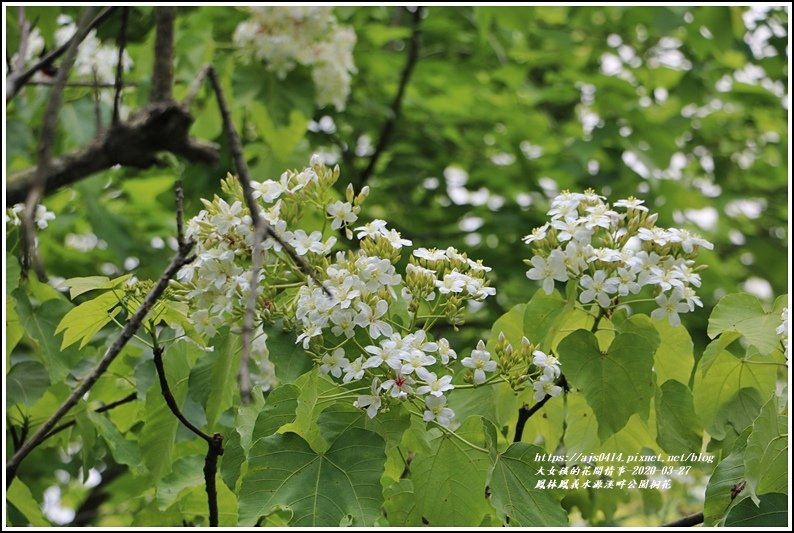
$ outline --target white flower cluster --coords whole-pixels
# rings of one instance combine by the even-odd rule
[[[77,55],[73,69],[73,75],[80,79],[102,83],[112,83],[115,79],[119,52],[117,46],[105,45],[96,37],[96,30],[91,30],[79,46]],[[57,20],[58,28],[54,34],[56,45],[60,46],[68,41],[77,32],[77,26],[69,16],[61,14]],[[125,49],[122,55],[122,68],[126,72],[132,68],[133,62]]]
[[[776,333],[780,336],[784,349],[784,356],[788,361],[789,353],[789,326],[788,322],[789,316],[789,310],[786,306],[781,313],[781,321],[780,325],[776,329]]]
[[[42,204],[37,204],[34,220],[36,225],[39,229],[44,229],[48,227],[49,221],[54,220],[56,217],[54,213],[50,211]],[[22,224],[22,220],[20,216],[25,210],[25,203],[18,203],[9,208],[6,209],[4,220],[6,224],[10,224],[13,226],[19,226]]]
[[[668,319],[672,326],[680,324],[679,314],[692,311],[702,304],[694,289],[702,284],[694,260],[700,248],[713,249],[712,243],[686,230],[675,228],[666,229],[654,226],[658,216],[650,213],[641,200],[633,198],[617,201],[611,206],[591,189],[582,193],[563,192],[551,201],[550,221],[524,237],[524,242],[531,245],[534,255],[527,263],[531,267],[527,274],[528,279],[540,281],[545,292],[552,293],[556,282],[576,282],[581,304],[597,303],[601,308],[609,308],[619,303],[620,298],[636,294],[649,286],[659,307],[650,315],[656,319]],[[623,213],[612,208],[623,208]]]
[[[346,100],[350,92],[351,76],[355,71],[352,52],[357,38],[352,28],[338,24],[331,7],[315,7],[303,6],[279,7],[261,6],[248,8],[251,15],[249,19],[240,23],[233,34],[234,44],[258,60],[266,62],[266,68],[274,72],[282,79],[298,65],[310,67],[315,89],[315,102],[319,108],[331,103],[340,111],[344,110]]]

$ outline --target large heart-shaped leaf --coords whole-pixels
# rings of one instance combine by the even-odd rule
[[[356,526],[372,525],[380,515],[383,500],[380,479],[386,459],[383,439],[375,433],[354,427],[338,436],[326,452],[318,453],[305,440],[295,433],[278,434],[260,439],[254,443],[250,453],[248,471],[242,480],[239,496],[239,525],[253,526],[261,517],[288,507],[293,513],[290,526],[335,527],[345,520]]]
[[[651,398],[654,392],[653,357],[657,345],[645,337],[636,333],[629,332],[617,334],[605,354],[600,351],[596,336],[588,330],[576,330],[559,343],[558,352],[564,373],[569,383],[582,391],[598,420],[598,434],[602,441],[622,428],[634,413],[638,413],[647,420]]]

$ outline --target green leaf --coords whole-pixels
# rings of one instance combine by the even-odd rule
[[[555,291],[548,295],[542,290],[537,290],[526,306],[523,319],[523,327],[524,335],[534,344],[541,346],[541,349],[550,350],[552,341],[557,333],[557,322],[563,315],[566,310],[566,301]]]
[[[171,472],[157,483],[156,490],[156,495],[157,505],[160,510],[165,510],[176,502],[179,497],[180,493],[189,488],[199,485],[204,485],[204,475],[203,470],[205,461],[205,457],[200,455],[190,455],[177,458],[173,465]]]
[[[294,433],[278,434],[258,440],[251,448],[248,471],[243,478],[239,496],[239,525],[253,526],[261,516],[269,514],[281,506],[289,507],[294,515],[289,525],[298,526],[329,527],[338,526],[341,520],[350,515],[354,526],[372,525],[379,516],[383,498],[379,480],[386,460],[382,438],[375,433],[358,428],[353,428],[338,437],[324,454],[315,452],[306,441]]]
[[[764,406],[752,426],[752,431],[748,439],[744,454],[746,468],[745,475],[747,482],[746,490],[757,504],[759,495],[767,493],[786,492],[788,487],[788,445],[787,416],[777,413],[777,398],[772,397]]]
[[[79,341],[81,349],[106,325],[121,311],[121,307],[115,307],[119,302],[118,296],[112,292],[107,292],[93,299],[84,302],[70,310],[63,318],[56,328],[55,333],[64,332],[61,350]]]
[[[281,384],[293,383],[301,376],[313,368],[313,362],[300,345],[295,343],[295,336],[281,330],[269,329],[265,332],[268,334],[267,343],[269,354],[269,358],[275,367],[276,376]]]
[[[724,404],[716,414],[714,420],[715,427],[723,427],[727,430],[728,426],[732,427],[735,433],[739,434],[752,424],[760,412],[765,402],[761,397],[758,390],[754,388],[746,387],[741,389],[728,401]]]
[[[52,383],[62,382],[69,374],[71,362],[80,354],[75,350],[62,351],[55,336],[56,325],[72,306],[60,298],[53,298],[45,301],[35,309],[24,290],[20,288],[13,292],[18,304],[17,309],[21,323],[30,337],[36,341],[38,349],[34,352],[47,369]]]
[[[536,489],[535,484],[538,479],[537,472],[537,463],[534,458],[536,454],[545,454],[544,449],[524,443],[512,443],[503,454],[499,454],[491,472],[490,484],[491,494],[491,501],[500,517],[504,520],[508,519],[511,526],[551,527],[568,525],[568,515],[552,492],[545,489]]]
[[[237,390],[237,374],[240,364],[240,339],[238,335],[233,335],[226,328],[223,333],[217,336],[213,341],[214,351],[206,353],[192,369],[190,373],[189,384],[190,396],[204,407],[207,419],[207,427],[210,433],[214,431],[219,415],[232,406]]]
[[[33,361],[23,361],[12,366],[9,372],[6,376],[6,408],[18,403],[31,406],[41,397],[50,385],[49,377],[46,368],[40,363]]]
[[[417,527],[422,525],[421,517],[417,512],[416,497],[412,481],[409,479],[400,479],[384,488],[384,510],[390,525],[394,526],[409,527]]]
[[[321,412],[330,405],[322,396],[339,393],[344,390],[323,376],[316,369],[301,377],[295,384],[300,388],[294,421],[283,427],[281,431],[295,431],[310,443],[312,447],[318,450],[323,450],[327,447],[323,440],[318,428],[317,420]]]
[[[88,418],[94,425],[99,435],[104,439],[108,446],[115,461],[129,466],[131,471],[135,474],[140,473],[142,465],[141,453],[137,445],[133,441],[127,440],[104,414],[95,412],[90,410],[86,412]]]
[[[517,304],[511,308],[508,312],[500,316],[493,324],[487,344],[490,350],[496,341],[500,333],[503,333],[508,341],[516,348],[520,346],[521,340],[524,335],[524,326],[523,321],[525,313],[526,304]]]
[[[399,445],[403,434],[410,426],[410,414],[400,405],[392,407],[389,411],[380,413],[374,418],[369,418],[364,410],[359,409],[350,404],[338,403],[325,410],[320,414],[318,422],[322,436],[326,442],[332,442],[341,434],[353,427],[357,427],[378,433],[386,441],[387,449]]]
[[[654,356],[654,371],[657,378],[657,382],[662,383],[672,379],[688,386],[694,364],[694,355],[693,342],[687,329],[682,325],[675,327],[671,326],[668,321],[653,321],[654,326],[658,332],[660,340],[659,345]]]
[[[139,440],[143,461],[156,480],[171,471],[175,437],[180,423],[167,406],[161,394],[159,380],[155,379],[147,392],[143,416],[145,423],[141,431]],[[170,388],[178,405],[182,405],[187,395],[189,370],[199,348],[185,341],[177,341],[164,354],[164,365]]]
[[[417,512],[422,518],[424,523],[432,527],[449,526],[478,526],[490,508],[484,496],[491,462],[487,451],[474,448],[446,431],[431,441],[431,451],[417,455],[411,466],[411,476],[416,496]],[[483,444],[483,429],[480,417],[473,416],[466,419],[455,434],[478,447]]]
[[[97,429],[95,425],[88,415],[88,411],[85,409],[75,415],[75,425],[81,440],[80,457],[82,462],[83,472],[83,483],[88,479],[90,469],[94,466],[95,456],[95,446],[97,434]],[[86,407],[85,402],[81,401],[82,407]]]
[[[735,355],[734,352],[728,349],[733,343],[743,336],[737,332],[725,332],[707,345],[698,363],[700,371],[703,375],[707,372],[715,360],[723,351],[740,358],[740,355]]]
[[[703,426],[695,415],[691,392],[687,386],[678,381],[672,379],[663,383],[657,392],[655,405],[657,429],[657,440],[662,449],[671,454],[681,454],[695,450],[700,450],[702,443],[702,436],[697,429]]]
[[[749,433],[749,429],[736,440],[734,451],[722,460],[715,468],[710,478],[706,489],[704,507],[704,526],[715,526],[722,520],[733,501],[732,492],[743,480],[745,469],[743,452]]]
[[[191,523],[202,525],[208,525],[207,496],[202,477],[202,483],[189,488],[180,494],[175,506],[182,518]],[[238,503],[234,493],[223,484],[217,484],[217,497],[219,526],[227,528],[238,526],[237,513],[237,507]],[[162,519],[158,524],[163,524]]]
[[[20,321],[19,316],[16,310],[16,301],[11,295],[6,296],[5,318],[6,338],[6,365],[10,368],[10,355],[12,351],[23,337],[25,331]]]
[[[127,274],[111,280],[108,277],[100,276],[78,277],[65,280],[62,285],[70,288],[70,298],[73,299],[80,295],[95,289],[110,289],[119,286],[130,278],[132,274]]]
[[[595,334],[585,330],[577,330],[562,340],[558,347],[561,364],[568,382],[581,390],[598,419],[598,434],[602,441],[622,428],[634,412],[647,419],[651,399],[655,387],[652,374],[653,356],[656,348],[651,341],[635,333],[621,333],[615,337],[606,353],[600,352]]]
[[[711,339],[726,331],[735,331],[741,333],[749,343],[757,348],[764,354],[770,354],[779,344],[779,338],[775,331],[780,322],[780,317],[766,312],[756,296],[745,293],[727,295],[722,298],[711,313],[707,333]]]
[[[6,496],[7,503],[13,505],[27,520],[29,524],[24,524],[36,527],[50,527],[51,525],[43,515],[40,509],[40,504],[33,497],[29,489],[19,478],[15,478],[7,489]],[[15,524],[19,526],[23,524]]]
[[[744,359],[738,359],[727,352],[722,351],[713,361],[707,373],[696,372],[693,387],[692,386],[695,412],[704,425],[705,429],[716,439],[724,438],[726,429],[723,417],[718,416],[724,405],[732,401],[740,389],[747,387],[756,389],[763,399],[768,399],[774,390],[776,381],[777,369],[774,365],[764,364],[756,364],[755,361],[766,361],[767,357],[759,356],[751,356]]]
[[[236,491],[236,486],[243,464],[247,459],[247,452],[250,447],[255,423],[263,408],[264,402],[261,395],[255,395],[252,403],[240,406],[237,411],[234,424],[234,430],[227,437],[224,447],[225,451],[221,458],[220,471],[223,481],[232,491]]]
[[[294,421],[296,417],[296,410],[299,404],[299,400],[301,396],[301,389],[294,385],[284,385],[273,390],[266,399],[264,407],[256,420],[251,437],[252,442],[256,442],[258,439],[269,436],[277,432],[281,427]]]
[[[741,528],[752,527],[779,527],[786,528],[789,524],[789,498],[787,494],[781,493],[770,493],[761,497],[757,506],[751,499],[745,499],[731,509],[726,518],[724,526],[729,527]]]

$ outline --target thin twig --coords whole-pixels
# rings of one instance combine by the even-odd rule
[[[115,82],[84,82],[77,81],[73,82],[68,82],[64,85],[67,88],[114,89],[116,88]],[[49,80],[33,80],[27,83],[32,86],[51,86],[55,83]],[[123,87],[133,87],[138,85],[134,82],[127,81],[123,83]]]
[[[250,288],[246,304],[243,323],[241,357],[238,379],[240,390],[241,399],[243,403],[250,403],[252,398],[249,364],[252,344],[252,336],[254,328],[254,316],[256,311],[257,287],[259,283],[258,279],[265,253],[262,247],[262,242],[265,237],[265,225],[259,225],[255,231],[254,246],[252,250],[252,262],[250,276]]]
[[[357,184],[359,188],[363,187],[371,177],[379,160],[391,140],[395,127],[400,115],[402,103],[406,88],[418,59],[421,40],[421,22],[423,10],[422,6],[416,6],[412,19],[412,32],[408,48],[406,61],[401,74],[397,91],[390,107],[390,112],[383,126],[376,146],[367,166],[361,174]]]
[[[211,436],[205,433],[186,418],[179,408],[168,383],[163,361],[163,349],[157,342],[156,336],[152,335],[155,345],[153,350],[154,362],[158,376],[162,395],[167,405],[176,418],[193,433],[207,442],[208,448],[204,466],[205,486],[208,497],[209,521],[210,527],[218,527],[218,513],[216,479],[218,457],[224,453],[223,446],[223,436],[217,432]]]
[[[547,395],[537,402],[531,407],[524,405],[518,409],[518,418],[516,424],[513,442],[521,442],[526,422],[550,400],[553,396]],[[562,387],[564,392],[568,390],[568,385],[563,374],[560,376],[556,383],[557,385]]]
[[[18,23],[20,30],[20,40],[17,55],[17,60],[13,70],[16,72],[23,70],[25,64],[29,42],[30,25],[25,16],[25,6],[18,6]]]
[[[177,226],[177,241],[179,248],[185,246],[184,221],[184,194],[182,180],[176,180],[175,187],[176,220]]]
[[[155,7],[155,19],[156,31],[154,57],[150,102],[172,101],[174,38],[174,24],[177,8],[173,6]]]
[[[6,77],[6,101],[11,100],[32,77],[40,70],[50,65],[59,57],[65,53],[71,44],[78,36],[79,31],[69,40],[60,46],[44,56],[41,60],[23,72],[16,71]],[[94,29],[107,19],[117,7],[106,7],[92,20],[88,26],[88,30]]]
[[[215,92],[225,129],[230,143],[230,147],[237,170],[238,176],[252,221],[255,229],[262,225],[267,236],[271,238],[281,246],[305,275],[315,281],[324,291],[330,297],[331,293],[317,277],[312,268],[303,258],[296,253],[295,249],[280,236],[267,221],[262,218],[259,209],[253,196],[253,191],[250,177],[239,137],[234,127],[221,85],[214,68],[210,66],[206,71]]]
[[[126,37],[128,18],[129,7],[122,7],[121,12],[121,17],[119,35],[117,40],[118,50],[118,56],[115,83],[115,90],[113,110],[112,123],[114,125],[118,124],[120,120],[120,115],[121,95],[123,87],[123,70],[124,64],[123,60],[126,44]]]
[[[114,342],[106,351],[99,363],[83,382],[74,389],[72,393],[64,402],[23,446],[17,451],[6,465],[6,487],[10,486],[15,476],[20,463],[27,455],[43,442],[47,435],[71,408],[76,405],[106,371],[113,361],[136,332],[143,320],[168,286],[170,280],[178,271],[181,267],[192,261],[194,257],[188,255],[190,250],[188,245],[179,250],[136,312],[132,316]]]
[[[41,281],[46,280],[46,275],[37,249],[35,233],[35,214],[45,188],[47,174],[49,173],[52,160],[52,150],[55,137],[58,116],[61,105],[64,86],[76,58],[79,45],[85,38],[90,30],[90,21],[97,8],[91,7],[86,7],[81,15],[77,30],[66,51],[61,67],[58,72],[45,109],[38,150],[37,165],[37,171],[34,184],[27,195],[22,223],[22,269],[25,274],[32,266]]]
[[[690,515],[686,516],[678,520],[662,525],[662,527],[691,527],[700,524],[704,522],[704,513],[700,512]]]
[[[199,72],[192,81],[186,95],[182,101],[182,105],[187,109],[191,107],[201,88],[205,79],[206,78],[211,67],[210,65],[205,65]]]
[[[132,392],[123,398],[105,405],[99,407],[93,412],[98,413],[102,413],[113,409],[117,407],[133,401],[137,399],[137,392]],[[52,429],[44,438],[45,440],[64,430],[76,425],[76,420],[71,420]]]
[[[100,93],[98,85],[98,81],[96,69],[94,69],[94,81],[93,92],[94,100],[95,122],[95,137],[99,137],[101,134],[103,129],[102,124],[101,101]]]

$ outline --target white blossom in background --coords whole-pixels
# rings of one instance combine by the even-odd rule
[[[96,30],[91,30],[79,46],[73,69],[73,75],[78,78],[89,81],[96,81],[100,83],[112,83],[115,79],[119,52],[117,46],[105,45],[96,37]],[[77,25],[68,15],[60,14],[57,19],[58,27],[54,36],[56,45],[60,46],[66,43],[77,31]],[[125,49],[122,55],[122,68],[126,72],[132,68],[133,62]]]
[[[352,28],[338,24],[331,7],[290,6],[261,6],[246,8],[251,17],[240,23],[233,33],[233,42],[248,57],[265,62],[265,68],[282,79],[299,65],[310,68],[315,88],[315,103],[319,108],[331,104],[339,111],[344,110],[350,90],[352,76],[356,71],[353,59],[353,51],[356,41],[356,36]]]
[[[4,217],[5,225],[20,226],[22,223],[22,219],[25,208],[25,203],[18,203],[9,208],[7,208]],[[34,216],[34,221],[38,229],[46,229],[51,221],[55,219],[56,215],[50,211],[42,204],[38,204]]]
[[[590,190],[583,193],[562,192],[552,199],[549,211],[550,220],[522,239],[533,249],[533,256],[525,261],[530,268],[526,277],[540,282],[545,293],[552,294],[557,282],[576,282],[579,302],[586,305],[595,304],[604,309],[631,302],[631,297],[647,289],[659,307],[650,314],[655,319],[667,319],[672,326],[680,325],[680,314],[690,312],[703,305],[695,290],[702,283],[695,260],[700,249],[714,249],[711,243],[688,230],[677,228],[662,228],[655,225],[658,215],[650,213],[643,201],[632,197],[609,204],[604,197]]]
[[[780,325],[776,329],[776,333],[780,336],[784,349],[784,355],[788,361],[789,353],[789,326],[788,322],[789,316],[789,310],[786,306],[781,313],[781,321]]]

